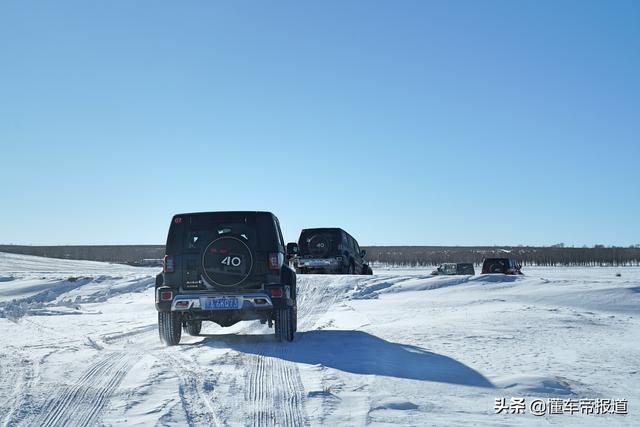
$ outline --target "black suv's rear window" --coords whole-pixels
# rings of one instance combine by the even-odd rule
[[[483,264],[483,273],[502,273],[506,272],[509,268],[509,259],[505,258],[494,258],[492,259],[486,259]]]
[[[302,231],[298,244],[300,255],[309,255],[317,257],[337,256],[343,248],[343,244],[342,231],[335,229],[308,229]]]
[[[171,254],[186,252],[200,252],[213,240],[218,237],[229,236],[238,237],[254,250],[265,251],[272,251],[278,248],[279,240],[274,218],[270,213],[203,213],[176,215],[173,219],[168,235],[166,253]]]

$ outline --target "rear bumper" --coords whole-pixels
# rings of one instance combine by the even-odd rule
[[[345,267],[345,262],[343,257],[334,257],[332,258],[298,258],[295,262],[296,272],[320,273],[342,273]]]
[[[312,268],[302,267],[295,270],[299,274],[344,274],[344,267],[316,267]]]
[[[271,297],[264,293],[251,293],[253,294],[234,295],[212,294],[179,294],[175,296],[171,304],[171,311],[178,311],[201,310],[205,299],[210,298],[222,297],[233,298],[239,298],[241,302],[240,308],[236,310],[261,310],[259,309],[269,310],[273,309],[273,302]],[[214,312],[219,310],[210,310]]]
[[[334,257],[332,258],[298,258],[296,261],[296,266],[299,267],[312,268],[335,267],[343,265],[343,258],[341,257],[338,258]]]
[[[289,286],[284,286],[285,291],[283,296],[278,298],[272,297],[266,292],[258,292],[234,294],[232,293],[215,293],[209,292],[205,293],[199,292],[200,293],[179,292],[178,290],[167,287],[161,287],[156,289],[155,302],[156,310],[163,312],[173,311],[180,312],[187,312],[212,313],[226,311],[240,312],[245,311],[255,312],[264,311],[270,311],[277,309],[295,305],[295,301],[290,298]],[[220,297],[235,298],[240,299],[240,303],[239,308],[229,309],[203,309],[206,298],[222,298]],[[162,292],[166,292],[169,291],[173,292],[171,300],[161,300],[160,296]]]

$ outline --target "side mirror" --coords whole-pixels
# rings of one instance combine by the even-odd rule
[[[367,251],[363,249],[364,250],[361,250],[360,255],[363,259],[366,256],[367,252]]]
[[[299,248],[297,243],[293,242],[286,244],[286,248],[287,256],[289,257],[293,257],[299,253]]]

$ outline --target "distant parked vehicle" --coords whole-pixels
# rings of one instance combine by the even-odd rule
[[[474,267],[472,263],[443,263],[438,266],[436,270],[435,270],[430,274],[434,275],[475,275]]]
[[[511,275],[522,274],[521,269],[521,264],[514,259],[510,258],[488,258],[484,260],[482,270],[482,274],[504,274]]]
[[[297,257],[293,261],[296,271],[301,274],[311,273],[348,274],[358,274],[371,275],[372,271],[365,259],[366,251],[361,249],[357,241],[348,233],[340,228],[316,228],[302,230],[298,244],[292,243],[287,245],[288,253],[297,253]]]
[[[474,266],[472,263],[457,263],[457,274],[460,275],[475,275],[475,271]]]

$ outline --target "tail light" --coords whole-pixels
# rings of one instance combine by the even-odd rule
[[[269,268],[273,270],[280,270],[280,269],[283,265],[284,261],[284,257],[283,253],[279,252],[275,252],[277,253],[270,253],[269,256]]]
[[[172,300],[173,296],[173,292],[171,291],[161,291],[160,294],[160,300],[163,301],[168,301]]]
[[[165,255],[163,263],[163,272],[166,273],[173,273],[174,271],[174,260],[173,256],[167,255]]]
[[[281,288],[271,288],[270,291],[272,297],[274,297],[278,298],[283,296],[283,289]]]

